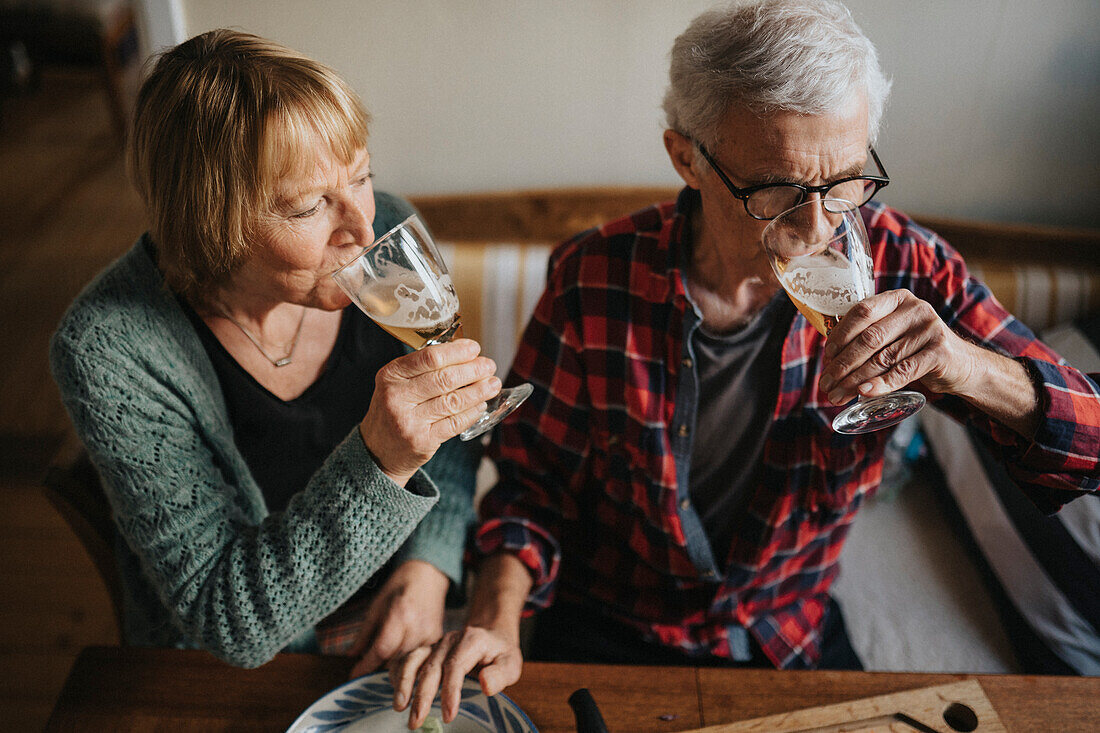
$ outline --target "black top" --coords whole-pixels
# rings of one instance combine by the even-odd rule
[[[785,337],[795,313],[794,306],[784,292],[780,291],[750,323],[732,334],[711,334],[701,326],[693,334],[692,344],[699,383],[698,409],[689,475],[689,491],[719,565],[724,566],[736,526],[750,500],[761,464],[764,444],[778,397],[781,353]]]
[[[365,416],[374,389],[376,372],[387,363],[406,352],[405,347],[352,305],[344,309],[336,344],[321,375],[303,394],[289,401],[281,400],[261,385],[233,359],[202,320],[186,303],[181,303],[191,319],[217,374],[226,402],[236,444],[263,493],[271,512],[283,510],[291,497],[302,489],[336,447]]]

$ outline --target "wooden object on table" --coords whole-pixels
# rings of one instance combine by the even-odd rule
[[[1054,731],[1061,733],[1096,733],[1100,728],[1100,678],[1045,675],[974,675],[938,673],[873,673],[849,671],[805,671],[739,670],[735,679],[727,669],[698,669],[701,706],[705,725],[738,722],[815,706],[819,706],[977,678],[1006,730],[1011,732]]]
[[[949,684],[923,688],[851,701],[822,707],[814,707],[741,722],[721,724],[699,729],[693,733],[871,733],[879,731],[915,731],[919,733],[954,733],[958,731],[973,731],[977,733],[1004,733],[1005,728],[976,679]]]

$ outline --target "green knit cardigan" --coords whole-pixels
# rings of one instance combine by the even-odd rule
[[[402,489],[382,473],[354,428],[283,512],[269,513],[261,492],[237,447],[218,379],[195,330],[154,264],[154,249],[146,236],[88,285],[71,306],[51,340],[50,365],[69,415],[102,479],[122,540],[118,555],[124,583],[126,641],[140,645],[202,647],[233,665],[252,667],[264,663],[281,650],[315,650],[314,624],[339,607],[391,558],[428,560],[459,584],[464,541],[473,518],[472,498],[478,454],[472,447],[453,439]],[[405,201],[378,193],[375,229],[385,232],[413,210]]]

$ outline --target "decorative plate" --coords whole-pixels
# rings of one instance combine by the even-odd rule
[[[286,733],[408,733],[408,712],[399,713],[393,710],[392,705],[394,690],[385,671],[357,678],[334,689],[319,699],[306,709],[290,727]],[[478,681],[468,678],[464,680],[458,714],[452,723],[443,725],[439,695],[434,701],[429,720],[434,715],[445,733],[538,733],[536,728],[521,709],[503,693],[488,698],[483,694]],[[433,730],[429,726],[421,730]]]

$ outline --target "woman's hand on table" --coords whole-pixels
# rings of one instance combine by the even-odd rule
[[[495,375],[496,366],[492,360],[478,355],[481,347],[470,339],[459,339],[453,342],[429,346],[393,360],[377,372],[375,391],[366,415],[360,425],[362,438],[383,472],[400,485],[404,485],[419,468],[431,458],[442,443],[454,437],[471,424],[486,407],[486,402],[500,392],[501,382]]]
[[[390,660],[438,640],[442,634],[445,599],[451,580],[428,561],[408,560],[395,569],[369,606],[360,632],[350,653],[355,657],[361,656],[351,673],[355,677],[372,672]]]
[[[409,729],[416,730],[429,715],[437,691],[441,691],[442,722],[449,723],[456,717],[461,699],[461,689],[465,676],[476,669],[483,693],[490,697],[520,679],[522,659],[518,636],[489,628],[466,626],[463,630],[449,632],[433,645],[425,645],[393,660],[390,665],[390,676],[394,691],[394,709],[399,712],[409,709]]]
[[[436,644],[422,646],[392,660],[389,666],[390,678],[394,688],[394,708],[399,712],[409,709],[409,728],[416,729],[427,718],[437,691],[441,691],[441,706],[444,722],[451,722],[457,715],[463,681],[467,674],[476,670],[483,692],[488,696],[496,694],[519,679],[522,668],[522,654],[519,643],[521,615],[533,581],[529,571],[517,557],[507,552],[500,552],[483,560],[477,570],[467,623],[463,630],[446,633]]]

